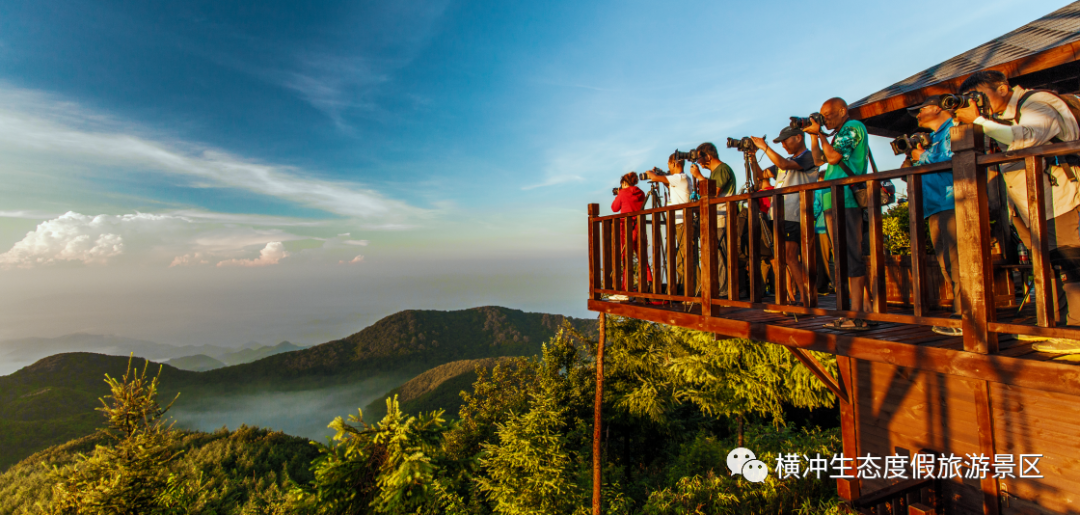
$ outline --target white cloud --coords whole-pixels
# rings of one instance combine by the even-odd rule
[[[266,266],[278,264],[281,260],[289,256],[289,253],[285,251],[282,242],[269,242],[260,252],[260,257],[253,259],[232,259],[217,263],[217,267],[233,266],[256,267]]]
[[[361,184],[315,178],[312,173],[295,167],[258,162],[201,145],[176,141],[170,142],[143,136],[144,131],[123,125],[73,104],[37,93],[0,86],[0,144],[14,151],[35,153],[51,160],[59,156],[74,157],[85,163],[146,168],[193,180],[197,186],[235,188],[285,200],[344,216],[400,223],[401,219],[425,214],[423,210],[389,198]]]
[[[87,264],[104,264],[113,258],[122,254],[126,248],[121,234],[123,225],[139,224],[154,219],[155,215],[134,214],[117,217],[102,215],[92,217],[69,211],[58,218],[41,223],[8,251],[0,255],[0,267],[6,268],[17,267],[23,268],[61,262],[81,262]]]

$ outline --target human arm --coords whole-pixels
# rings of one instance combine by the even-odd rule
[[[691,169],[691,174],[695,180],[701,182],[707,179],[701,174],[700,169],[697,164],[692,164]]]
[[[660,175],[655,174],[651,169],[645,172],[649,178],[649,181],[654,182],[669,184],[667,177]]]
[[[782,156],[771,148],[763,138],[751,136],[751,139],[757,148],[764,151],[769,159],[778,169],[785,170],[802,170],[798,163]]]

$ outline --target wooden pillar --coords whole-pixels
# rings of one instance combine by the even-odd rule
[[[816,273],[827,273],[823,270],[819,271],[816,267],[817,262],[816,247],[817,241],[816,220],[813,214],[813,206],[815,191],[811,190],[804,190],[799,193],[800,199],[800,234],[803,266],[805,271],[804,279],[807,297],[804,301],[804,307],[812,308],[817,306]]]
[[[867,208],[869,229],[870,264],[867,276],[870,280],[867,284],[870,294],[872,312],[877,313],[886,313],[887,303],[885,263],[881,197],[879,193],[881,189],[881,181],[871,180],[868,184],[868,204]]]
[[[910,253],[912,272],[912,297],[915,316],[922,317],[927,315],[927,264],[925,248],[926,242],[925,220],[923,211],[922,188],[922,175],[910,175],[908,182]],[[958,224],[957,232],[961,231]]]
[[[962,324],[965,351],[987,354],[999,352],[997,334],[988,330],[988,323],[997,321],[993,292],[993,271],[990,253],[990,235],[986,166],[977,166],[976,156],[982,153],[984,140],[981,127],[976,125],[961,125],[951,128],[953,151],[954,192],[956,211],[957,241],[960,267]]]
[[[997,334],[988,330],[988,323],[995,321],[996,313],[993,292],[993,271],[990,253],[990,233],[986,166],[977,166],[976,157],[983,152],[984,138],[981,127],[976,125],[961,125],[952,127],[954,190],[956,210],[957,240],[960,266],[962,326],[965,351],[986,354],[998,353]],[[980,452],[992,457],[995,448],[991,400],[987,381],[973,381],[972,385],[978,425]],[[1000,511],[999,482],[991,477],[981,481],[984,515],[998,515]]]
[[[1045,163],[1043,158],[1033,156],[1025,158],[1027,195],[1029,211],[1029,229],[1031,245],[1029,249],[1033,270],[1035,292],[1033,300],[1036,306],[1037,322],[1040,327],[1055,327],[1057,318],[1057,311],[1055,307],[1054,283],[1051,266],[1048,257],[1049,248],[1045,204],[1045,193],[1042,186]]]
[[[599,338],[596,357],[596,391],[594,411],[593,456],[593,497],[592,501],[593,515],[601,515],[601,488],[602,484],[601,465],[601,447],[603,376],[603,360],[606,335],[606,315],[602,312],[599,316]]]

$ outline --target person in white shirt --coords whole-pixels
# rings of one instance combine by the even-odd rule
[[[659,175],[650,170],[646,172],[650,181],[668,184],[670,193],[670,205],[686,204],[690,202],[690,193],[696,186],[693,179],[684,173],[684,161],[675,159],[674,155],[669,158],[668,165],[668,175]],[[684,231],[686,226],[683,219],[683,209],[675,210],[675,232],[676,244],[678,249],[676,261],[677,280],[680,287],[685,286],[685,277],[686,247],[682,244]],[[700,292],[700,273],[693,295],[688,292],[688,288],[682,288],[686,296],[698,296]],[[687,222],[693,223],[693,219]]]
[[[1025,96],[1027,90],[1018,86],[1010,88],[1007,78],[1001,72],[989,70],[974,73],[961,84],[960,92],[978,91],[986,95],[992,112],[999,114],[996,121],[981,116],[973,101],[955,111],[955,118],[962,123],[973,123],[982,126],[984,133],[1010,151],[1039,146],[1056,141],[1072,141],[1080,138],[1080,127],[1067,105],[1060,97],[1048,92],[1039,92]],[[1063,160],[1049,162],[1042,179],[1046,202],[1045,212],[1051,261],[1063,268],[1065,277],[1058,276],[1060,309],[1057,318],[1069,325],[1080,325],[1080,265],[1080,261],[1072,257],[1080,247],[1080,200],[1078,196],[1078,185],[1070,167]],[[1006,183],[1010,204],[1014,208],[1013,223],[1025,245],[1031,246],[1025,164],[1021,161],[999,166]],[[1017,336],[1023,339],[1042,339],[1046,338]]]

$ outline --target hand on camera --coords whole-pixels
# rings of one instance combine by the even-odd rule
[[[767,145],[766,141],[762,138],[753,136],[749,136],[755,146],[760,150],[764,151],[767,149]]]
[[[802,129],[805,133],[813,135],[820,135],[821,131],[821,126],[816,120],[812,120],[810,125]]]
[[[911,150],[911,155],[910,159],[912,163],[918,162],[925,151],[920,145]]]
[[[974,122],[980,115],[978,108],[970,99],[965,106],[960,108],[956,109],[954,113],[955,119],[961,123],[969,124]]]

